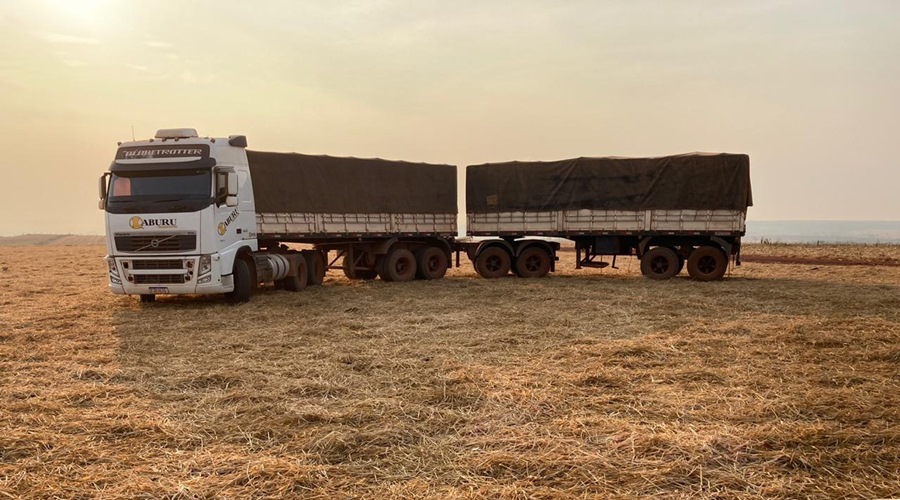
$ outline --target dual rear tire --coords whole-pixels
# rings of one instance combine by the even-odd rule
[[[378,258],[373,269],[356,265],[349,259],[349,255],[344,257],[342,266],[344,274],[350,279],[373,279],[379,276],[383,281],[394,282],[404,282],[416,279],[440,279],[444,277],[449,267],[449,257],[443,249],[435,246],[427,246],[419,249],[414,253],[410,249],[399,247],[390,249],[387,254]]]
[[[508,252],[502,248],[494,246],[482,250],[476,257],[474,264],[477,273],[484,278],[493,279],[499,278],[507,275],[511,268],[511,258]]]
[[[512,270],[517,276],[525,278],[539,278],[547,276],[552,266],[552,258],[546,249],[536,246],[530,246],[521,251],[514,261],[509,252],[504,248],[497,246],[493,246],[484,249],[475,257],[474,266],[477,273],[484,278],[494,279],[506,276]]]
[[[307,281],[308,285],[320,285],[324,282],[324,278],[327,270],[327,266],[326,259],[322,252],[315,250],[302,250],[301,253],[305,259],[308,277]]]
[[[523,278],[541,278],[547,276],[551,269],[552,264],[550,255],[547,251],[539,247],[534,246],[523,249],[515,260],[514,270],[516,275]]]
[[[306,258],[301,254],[302,257],[291,259],[291,264],[292,268],[287,276],[281,280],[285,289],[289,291],[296,292],[305,289],[309,281],[309,266]]]
[[[679,257],[672,248],[665,247],[655,247],[645,253],[641,259],[641,271],[643,275],[650,279],[657,280],[663,280],[670,279],[679,273],[680,269],[680,264]]]
[[[290,269],[287,276],[274,282],[275,288],[294,292],[303,290],[313,280],[313,284],[320,284],[324,274],[324,257],[320,252],[310,251],[289,255]],[[234,262],[233,269],[233,291],[225,293],[226,300],[231,304],[249,302],[253,288],[258,284],[253,282],[254,273],[251,273],[250,265],[245,258],[237,257]],[[322,260],[321,265],[311,270],[309,266],[315,266],[318,259]]]
[[[687,267],[689,275],[694,279],[698,281],[714,281],[722,278],[727,270],[728,266],[728,260],[725,254],[721,249],[711,246],[701,246],[691,252],[687,260]]]
[[[689,276],[698,281],[712,281],[722,279],[728,267],[728,258],[720,248],[709,245],[704,245],[691,251],[686,262]],[[641,259],[641,272],[645,277],[655,280],[665,280],[676,276],[685,266],[685,259],[676,253],[674,249],[667,247],[655,247],[645,253]]]
[[[417,250],[415,254],[416,268],[415,278],[419,279],[432,280],[444,278],[449,267],[449,258],[442,248],[434,246],[429,246]]]
[[[378,274],[383,281],[394,282],[402,282],[411,281],[416,278],[417,268],[416,256],[409,250],[404,248],[393,248],[377,263]]]

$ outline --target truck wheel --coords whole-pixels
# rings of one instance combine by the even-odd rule
[[[490,279],[499,278],[507,275],[510,271],[511,263],[510,255],[503,249],[499,247],[490,247],[483,250],[476,258],[474,264],[476,272],[482,277]]]
[[[155,302],[156,297],[155,294],[140,294],[140,302],[143,303],[150,303]]]
[[[541,278],[547,276],[551,267],[551,257],[544,249],[532,246],[522,251],[517,258],[515,264],[515,271],[518,276],[525,278]]]
[[[651,279],[658,280],[663,280],[672,278],[679,272],[679,263],[677,254],[671,248],[663,247],[656,247],[645,253],[641,259],[641,271],[643,275]]]
[[[387,255],[383,258],[379,268],[379,276],[385,281],[389,281],[404,282],[413,280],[416,275],[416,260],[411,251],[403,248],[396,248],[389,251]]]
[[[308,274],[307,261],[302,254],[290,260],[293,267],[289,275],[284,278],[284,286],[286,290],[294,292],[303,290],[307,285],[309,276]]]
[[[430,246],[419,249],[415,255],[417,267],[416,272],[416,278],[430,280],[443,278],[448,270],[448,260],[447,256],[442,249],[434,246]]]
[[[722,250],[714,246],[706,245],[698,248],[691,253],[687,261],[687,267],[689,275],[694,279],[700,281],[712,281],[721,279],[727,270],[728,264],[727,258]]]
[[[233,271],[234,291],[225,293],[226,300],[231,303],[235,303],[248,302],[250,298],[253,286],[251,282],[251,274],[247,263],[242,259],[236,258],[234,264]]]
[[[359,279],[362,280],[371,280],[376,278],[378,274],[375,270],[369,269],[353,269],[353,265],[349,261],[347,256],[345,256],[342,263],[342,270],[344,274],[348,279],[355,280]]]
[[[308,276],[307,281],[308,285],[322,285],[326,271],[325,267],[326,267],[325,259],[321,252],[316,250],[305,250],[300,253],[305,257]]]
[[[354,279],[358,279],[355,272],[353,268],[353,263],[349,260],[349,255],[345,255],[342,261],[342,270],[344,274],[347,278],[352,280]]]

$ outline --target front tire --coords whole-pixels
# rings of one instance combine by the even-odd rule
[[[233,304],[247,302],[250,300],[253,284],[251,281],[251,275],[249,267],[246,261],[240,258],[236,258],[233,267],[233,277],[234,287],[233,291],[225,293],[226,300]]]

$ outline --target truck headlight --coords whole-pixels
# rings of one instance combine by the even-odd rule
[[[201,255],[199,261],[199,267],[198,271],[200,276],[207,274],[211,271],[211,259],[210,255]]]
[[[106,259],[108,266],[109,272],[110,274],[115,276],[119,276],[119,273],[115,259],[111,257],[107,257]]]

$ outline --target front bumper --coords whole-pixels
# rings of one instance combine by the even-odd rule
[[[215,294],[233,291],[233,283],[230,276],[223,278],[220,272],[220,260],[217,253],[206,257],[207,265],[202,265],[201,255],[158,256],[151,257],[137,256],[107,256],[109,288],[112,293],[119,294]]]

